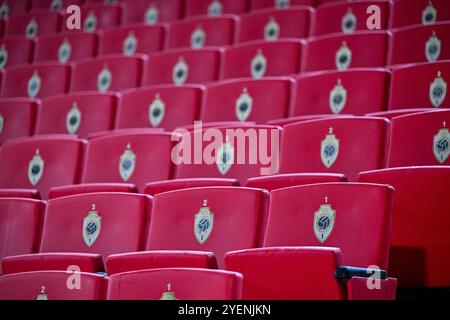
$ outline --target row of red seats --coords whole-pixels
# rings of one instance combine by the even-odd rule
[[[237,178],[243,183],[249,178],[264,175],[263,168],[268,174],[309,172],[342,173],[351,181],[355,181],[359,172],[384,168],[417,165],[448,165],[450,160],[449,134],[450,110],[419,113],[393,118],[391,125],[387,119],[367,117],[334,117],[291,123],[282,128],[268,125],[240,124],[216,124],[214,131],[222,135],[220,148],[214,152],[215,162],[210,164],[206,159],[197,160],[212,148],[204,136],[208,128],[203,128],[200,136],[201,142],[195,141],[197,131],[180,131],[173,133],[141,129],[128,130],[98,134],[87,142],[73,137],[61,136],[44,136],[9,140],[0,147],[0,188],[13,188],[38,189],[44,199],[52,187],[82,183],[133,183],[143,192],[146,183],[175,178]],[[266,152],[268,160],[262,159],[261,152]],[[274,146],[281,144],[280,155]],[[420,133],[410,129],[421,126]],[[245,138],[239,137],[240,132]]]
[[[82,18],[88,17],[90,10],[94,13],[101,28],[133,23],[145,23],[150,24],[171,21],[187,17],[202,15],[218,16],[224,14],[238,14],[245,15],[248,9],[251,11],[269,8],[284,9],[297,6],[309,6],[318,5],[314,20],[313,34],[321,34],[336,31],[349,31],[366,28],[367,8],[372,5],[380,7],[381,26],[384,30],[388,26],[395,28],[415,24],[431,24],[437,21],[450,20],[448,1],[442,0],[399,0],[391,1],[383,0],[361,1],[305,0],[226,0],[133,0],[131,1],[104,1],[105,6],[99,1],[87,1],[82,8]],[[82,5],[82,0],[69,1],[63,0],[38,0],[33,2],[30,14],[38,14],[43,11],[52,12],[59,12],[71,4]],[[4,1],[0,7],[0,17],[20,20],[30,7],[27,1]]]

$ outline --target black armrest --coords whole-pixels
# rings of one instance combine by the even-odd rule
[[[384,270],[380,269],[378,270],[365,268],[361,268],[346,266],[341,266],[336,269],[334,276],[337,279],[349,279],[353,277],[361,277],[368,278],[374,274],[376,272],[378,272],[380,279],[387,279],[387,272]]]

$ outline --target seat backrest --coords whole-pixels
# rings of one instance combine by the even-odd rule
[[[161,193],[180,189],[195,188],[199,187],[220,186],[239,186],[239,181],[236,179],[212,178],[194,178],[190,179],[177,179],[158,181],[149,183],[145,185],[144,193],[153,196],[159,193]]]
[[[137,23],[144,23],[148,25],[152,25],[158,22],[163,22],[177,20],[182,18],[184,14],[183,9],[183,0],[142,0],[140,1],[134,1],[133,4],[128,6],[123,18],[124,24]]]
[[[8,139],[32,135],[34,131],[35,122],[39,104],[39,101],[29,98],[4,98],[0,100],[0,143],[4,143]]]
[[[295,173],[291,174],[280,174],[269,176],[256,177],[248,179],[245,186],[247,187],[265,189],[269,191],[284,188],[301,185],[322,183],[333,182],[345,182],[346,178],[344,175],[340,174],[307,173]]]
[[[431,4],[429,0],[398,0],[393,2],[391,21],[391,28],[396,28],[404,26],[419,24],[427,25],[428,24],[433,24],[438,21],[450,20],[450,3],[445,0],[431,0]]]
[[[99,30],[115,27],[120,25],[122,20],[122,14],[125,9],[121,3],[110,5],[101,3],[99,4],[88,4],[81,7],[81,27],[84,32],[95,32]],[[62,31],[70,31],[67,27],[67,25],[63,23]],[[63,17],[65,22],[69,16],[66,12]]]
[[[215,16],[225,14],[225,13],[238,14],[243,13],[247,11],[247,1],[245,0],[185,0],[185,16],[188,17],[190,16],[205,15]]]
[[[10,18],[7,22],[5,34],[7,36],[22,36],[29,39],[33,39],[38,36],[42,36],[47,35],[58,33],[61,29],[62,21],[62,17],[59,13],[53,12],[41,12],[39,13],[30,13],[18,15]]]
[[[136,186],[132,184],[122,183],[86,183],[82,184],[68,185],[58,187],[50,188],[48,195],[48,199],[51,199],[63,197],[79,194],[93,193],[102,192],[136,193],[138,191]]]
[[[32,61],[34,47],[34,43],[31,39],[27,39],[23,37],[12,37],[0,40],[0,70],[5,68],[22,64],[27,64]]]
[[[250,10],[269,8],[284,9],[288,8],[292,6],[312,6],[316,4],[316,0],[250,0]]]

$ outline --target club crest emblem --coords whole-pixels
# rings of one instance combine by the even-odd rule
[[[445,121],[444,123],[444,128],[440,129],[438,133],[434,136],[433,147],[433,152],[437,160],[440,164],[443,164],[447,159],[450,153],[450,132],[448,128],[445,128]]]
[[[92,11],[90,11],[84,22],[84,31],[87,32],[95,32],[97,28],[97,18],[94,12]]]
[[[27,88],[28,92],[28,96],[32,98],[36,97],[39,93],[41,86],[41,79],[37,71],[38,70],[35,70],[31,78],[29,79]]]
[[[335,114],[339,114],[343,109],[346,103],[347,94],[347,90],[342,86],[341,79],[338,79],[338,81],[334,88],[330,91],[329,98],[329,104],[331,111]]]
[[[353,13],[350,7],[348,10],[346,14],[342,17],[341,26],[342,32],[345,34],[353,33],[356,30],[357,20],[356,16]]]
[[[431,102],[434,107],[439,107],[444,101],[446,96],[447,90],[447,84],[441,76],[441,72],[439,71],[438,70],[437,76],[434,80],[430,85],[429,95],[430,99]]]
[[[8,59],[8,52],[5,45],[6,44],[2,44],[0,48],[0,69],[4,69],[7,63]]]
[[[58,11],[62,10],[63,5],[62,0],[53,0],[50,6],[50,10],[54,12],[60,12]]]
[[[123,180],[125,181],[129,180],[133,173],[135,168],[136,162],[136,155],[131,148],[130,144],[126,145],[126,149],[120,157],[119,170],[120,175]]]
[[[98,237],[100,233],[101,227],[101,217],[96,210],[96,205],[92,203],[92,207],[83,221],[83,229],[82,233],[83,239],[86,245],[90,247],[94,244]]]
[[[428,6],[423,10],[422,15],[422,22],[424,25],[433,24],[436,22],[437,16],[437,10],[435,9],[430,1]]]
[[[0,134],[2,133],[4,125],[4,119],[1,113],[0,114]]]
[[[44,169],[44,161],[40,155],[40,153],[39,149],[37,149],[35,154],[31,160],[30,159],[28,170],[28,178],[30,183],[34,186],[39,182],[42,177]]]
[[[251,74],[253,78],[260,78],[264,76],[266,72],[267,65],[267,61],[265,57],[262,52],[262,50],[258,49],[257,53],[253,59],[252,58],[251,67]]]
[[[202,244],[208,239],[211,234],[213,228],[214,220],[214,214],[207,205],[207,200],[203,200],[203,207],[201,207],[198,213],[194,217],[194,234],[198,242]]]
[[[351,51],[348,47],[346,42],[344,41],[342,45],[338,51],[336,53],[335,63],[338,70],[343,70],[347,69],[350,65],[352,56],[352,52]]]
[[[191,47],[195,49],[199,49],[204,47],[206,39],[206,34],[202,27],[198,25],[191,35]]]
[[[271,17],[268,22],[265,26],[264,31],[264,36],[265,40],[270,41],[277,40],[279,37],[280,31],[280,27],[274,17]]]
[[[107,65],[105,65],[98,75],[97,79],[97,83],[98,91],[100,92],[104,92],[108,91],[111,85],[112,79],[112,74],[110,70],[108,69]]]
[[[227,142],[222,145],[217,151],[216,160],[216,164],[219,171],[222,175],[225,175],[231,168],[234,162],[234,148],[228,141],[228,136],[227,138]]]
[[[314,233],[319,242],[324,243],[331,233],[334,226],[336,213],[329,204],[324,204],[320,206],[319,210],[315,212],[314,217]]]
[[[25,36],[27,39],[31,39],[35,38],[38,32],[38,26],[37,22],[34,17],[33,17],[28,24],[26,28],[25,35]]]
[[[7,2],[3,2],[0,7],[0,19],[4,20],[8,18],[9,16],[9,6]]]
[[[290,0],[275,0],[275,7],[278,9],[288,8],[290,5]]]
[[[173,80],[174,84],[179,85],[181,85],[185,83],[188,77],[189,68],[185,61],[183,57],[180,57],[178,61],[173,68]]]
[[[253,99],[249,94],[247,88],[244,88],[242,93],[236,101],[236,116],[238,120],[242,121],[246,121],[248,118],[252,110],[252,103]]]
[[[48,300],[48,297],[46,293],[46,288],[43,284],[41,287],[40,293],[36,296],[36,300]]]
[[[208,15],[211,16],[217,16],[221,15],[223,11],[223,7],[222,3],[218,0],[212,0],[208,7]]]
[[[148,115],[149,117],[149,121],[152,127],[158,127],[162,121],[164,117],[165,111],[165,104],[161,99],[159,94],[155,94],[155,98],[149,107],[149,111]]]
[[[69,39],[64,39],[63,43],[61,45],[58,50],[58,60],[60,64],[64,64],[67,63],[71,56],[72,48],[70,42],[67,40]]]
[[[158,8],[154,5],[150,5],[146,12],[145,13],[145,24],[149,25],[153,25],[157,23],[159,19],[159,12]]]
[[[135,35],[133,31],[130,31],[126,39],[124,40],[123,45],[123,54],[126,56],[130,56],[136,53],[137,48],[138,44],[138,40]]]
[[[167,292],[163,292],[161,298],[158,300],[177,300],[173,291],[172,293],[171,285],[169,282],[167,285]]]
[[[329,128],[329,135],[328,133],[323,141],[322,140],[321,147],[321,159],[325,167],[329,168],[333,165],[337,158],[339,153],[339,141],[333,133],[333,128]]]
[[[426,57],[429,62],[433,62],[437,60],[438,59],[441,52],[441,41],[436,35],[435,31],[433,31],[433,33],[426,43],[425,49],[425,53]]]
[[[76,102],[75,102],[72,107],[70,111],[67,113],[66,120],[66,127],[69,134],[75,134],[77,131],[81,123],[81,112],[78,107]]]

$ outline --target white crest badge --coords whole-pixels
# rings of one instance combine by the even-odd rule
[[[66,37],[61,45],[58,50],[58,60],[60,64],[64,64],[67,63],[71,56],[72,51],[72,47],[70,43]]]
[[[108,69],[107,65],[105,65],[98,75],[97,80],[97,87],[99,92],[104,92],[108,91],[111,85],[112,79],[112,74],[110,70]]]
[[[207,205],[207,200],[203,200],[203,207],[201,207],[198,213],[194,217],[194,234],[198,242],[202,244],[207,240],[211,233],[213,228],[214,220],[214,214]]]
[[[223,7],[222,3],[218,0],[212,0],[208,7],[208,15],[211,16],[217,16],[221,15],[223,11]]]
[[[145,24],[149,25],[153,25],[157,23],[159,19],[159,12],[158,8],[154,5],[150,5],[146,12],[145,13]]]
[[[290,0],[275,0],[275,6],[277,9],[281,9],[288,8],[290,5]]]
[[[0,19],[5,20],[9,17],[9,6],[7,2],[5,0],[0,6]]]
[[[258,49],[257,53],[251,62],[251,74],[253,78],[260,78],[264,76],[266,72],[267,66],[267,60],[260,49]]]
[[[450,140],[450,132],[448,128],[445,128],[445,122],[444,124],[444,128],[440,129],[438,133],[434,136],[433,147],[433,152],[436,158],[440,164],[443,164],[447,159],[450,153],[450,146],[449,148]]]
[[[5,44],[2,44],[0,48],[0,69],[4,69],[8,61],[8,52],[6,48]]]
[[[4,126],[4,119],[1,113],[0,114],[0,134],[2,133]]]
[[[353,13],[350,7],[348,10],[346,14],[342,17],[341,26],[342,31],[344,34],[348,34],[353,33],[356,29],[357,23],[357,19],[355,15]]]
[[[225,175],[231,168],[234,162],[234,148],[228,141],[228,136],[227,138],[227,142],[222,145],[217,151],[216,158],[216,164],[219,171],[222,175]]]
[[[331,205],[327,204],[324,204],[320,206],[319,210],[315,212],[314,217],[314,233],[319,242],[323,243],[328,238],[332,231],[334,226],[336,214],[335,210],[332,209]]]
[[[101,227],[101,217],[96,210],[96,205],[92,203],[92,207],[83,221],[83,228],[82,233],[83,239],[86,245],[90,247],[94,244],[98,237],[100,233]]]
[[[132,175],[134,171],[136,163],[136,155],[131,148],[130,144],[126,145],[126,149],[120,157],[119,167],[119,171],[121,178],[125,181],[129,180],[129,179]]]
[[[148,115],[149,121],[152,127],[158,127],[162,121],[164,117],[165,111],[165,104],[161,99],[159,94],[155,94],[155,98],[149,107],[149,110]]]
[[[158,300],[177,300],[174,293],[171,288],[171,284],[169,282],[167,285],[167,292],[163,292],[161,298]]]
[[[321,147],[321,159],[325,167],[329,168],[333,165],[337,158],[339,153],[339,141],[333,133],[333,128],[329,128],[329,135],[328,133],[323,141],[322,140]]]
[[[189,68],[185,61],[183,57],[180,57],[178,61],[173,68],[173,80],[174,84],[179,85],[181,85],[185,83],[188,77]]]
[[[247,88],[244,88],[242,93],[236,101],[236,116],[238,120],[242,121],[246,121],[251,113],[252,109],[252,105],[253,99],[249,94]]]
[[[26,28],[25,35],[26,38],[28,39],[32,39],[36,37],[38,32],[38,25],[36,19],[33,17],[28,24]]]
[[[136,53],[138,45],[138,40],[136,37],[134,32],[132,31],[130,31],[126,39],[124,40],[123,45],[123,54],[126,56],[130,56]]]
[[[441,71],[438,71],[437,76],[434,80],[430,85],[429,94],[430,100],[434,107],[439,107],[444,101],[446,96],[447,90],[447,84],[441,76]]]
[[[29,79],[27,87],[28,95],[29,97],[33,98],[37,96],[39,94],[41,86],[41,79],[37,71],[38,70],[35,70],[31,78]]]
[[[441,41],[436,35],[435,31],[433,31],[433,33],[426,43],[425,48],[425,53],[426,57],[429,62],[433,62],[437,60],[438,59],[441,52]]]
[[[36,300],[48,300],[48,297],[46,293],[46,286],[42,285],[40,289],[40,293],[36,296]]]
[[[436,22],[437,18],[437,10],[435,9],[430,1],[427,7],[423,10],[422,15],[422,22],[424,25],[433,24]]]
[[[40,153],[39,149],[37,149],[35,154],[31,160],[30,159],[28,170],[28,174],[29,182],[34,186],[39,182],[43,174],[44,168],[44,161],[40,155],[39,153]]]
[[[81,112],[78,107],[76,102],[75,101],[71,109],[67,114],[66,119],[66,127],[69,134],[75,134],[77,131],[81,123],[81,119],[82,117]]]
[[[348,47],[346,42],[344,41],[341,46],[339,50],[336,52],[335,63],[338,70],[343,70],[347,69],[350,65],[352,56],[352,52],[351,51]]]
[[[202,27],[201,26],[197,26],[195,30],[192,32],[191,37],[191,48],[198,49],[203,48],[205,44],[206,38],[206,34]]]
[[[330,92],[329,97],[329,105],[331,110],[334,114],[338,114],[342,111],[345,106],[347,97],[347,91],[343,86],[341,82],[341,79],[338,79],[337,83],[334,87]]]
[[[97,28],[97,18],[94,12],[95,11],[90,11],[84,22],[84,31],[87,32],[95,32]]]
[[[62,10],[63,6],[63,1],[61,0],[52,0],[52,2],[50,6],[50,10],[54,12],[58,12]]]
[[[265,26],[264,31],[264,36],[265,40],[270,41],[278,40],[280,32],[280,27],[274,17],[271,17]]]

